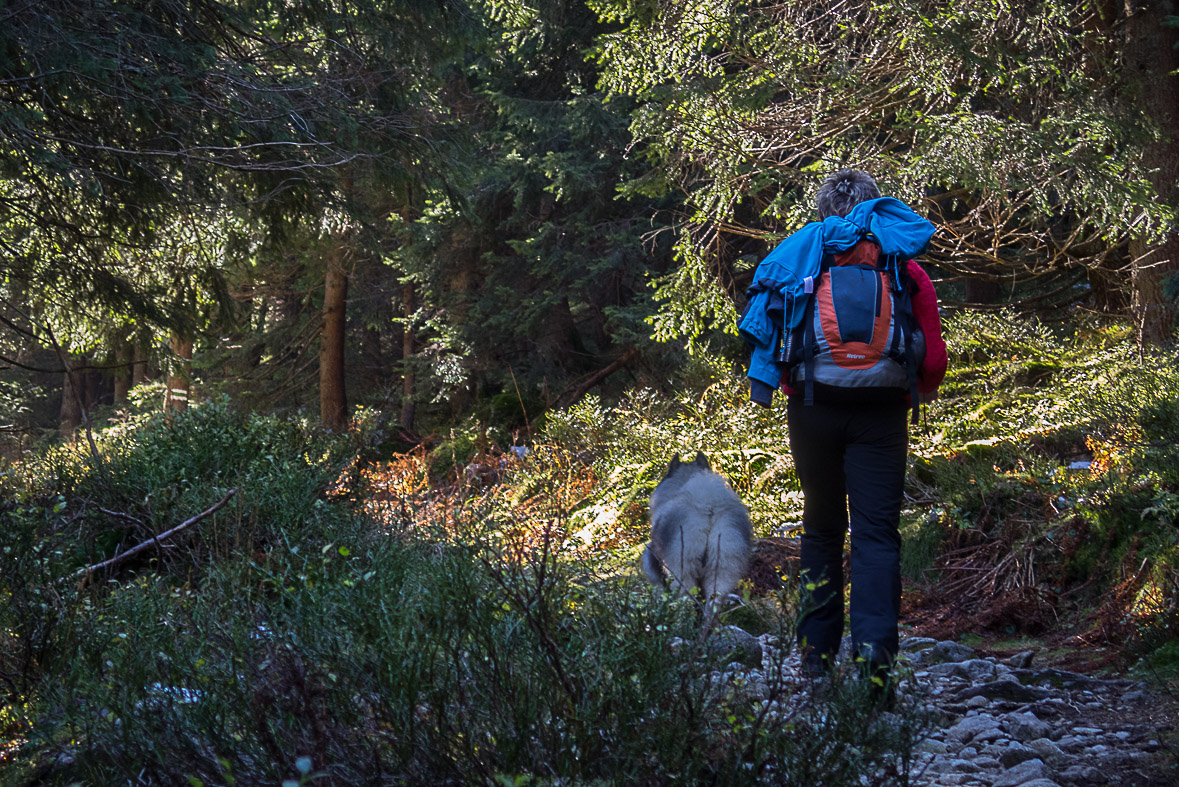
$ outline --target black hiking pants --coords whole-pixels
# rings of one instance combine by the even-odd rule
[[[800,565],[803,585],[803,613],[797,636],[812,669],[832,665],[842,640],[844,609],[843,550],[850,523],[850,629],[854,655],[863,655],[874,667],[885,668],[894,660],[898,649],[898,620],[901,594],[899,521],[907,459],[907,408],[903,402],[819,403],[806,407],[800,395],[791,395],[787,406],[791,449],[804,496],[804,510]]]

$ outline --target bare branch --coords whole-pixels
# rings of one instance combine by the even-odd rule
[[[114,565],[152,546],[159,546],[162,540],[169,538],[188,527],[205,519],[224,506],[237,493],[237,488],[231,488],[222,499],[209,508],[174,527],[169,530],[154,536],[127,550],[107,560],[81,569],[70,575],[67,579],[84,579],[88,581],[92,576],[94,572]]]

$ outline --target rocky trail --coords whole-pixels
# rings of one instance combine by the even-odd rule
[[[914,682],[940,724],[919,746],[918,785],[984,785],[988,787],[1045,787],[1073,785],[1176,785],[1179,781],[1174,755],[1162,742],[1170,740],[1175,722],[1174,698],[1157,696],[1145,683],[1123,678],[1101,678],[1050,667],[1037,667],[1031,650],[1001,661],[994,657],[978,658],[970,648],[954,642],[911,638],[903,643],[913,668]]]
[[[1027,651],[1006,657],[985,655],[957,642],[915,637],[902,641],[902,672],[907,673],[898,690],[899,706],[915,707],[933,721],[915,745],[909,784],[927,787],[1071,787],[1075,786],[1158,787],[1179,785],[1179,758],[1176,751],[1176,726],[1179,722],[1179,701],[1167,691],[1133,679],[1101,677],[1036,663],[1036,652]],[[720,676],[744,687],[754,701],[774,705],[775,715],[783,721],[799,713],[800,704],[817,700],[794,655],[783,658],[774,635],[755,638],[734,627],[718,632],[718,648],[734,647],[752,654],[744,666],[732,662]],[[779,673],[788,690],[776,693],[772,688]],[[889,723],[888,713],[882,713],[881,721]]]

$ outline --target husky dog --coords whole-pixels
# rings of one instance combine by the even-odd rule
[[[705,603],[705,618],[711,618],[717,604],[729,594],[748,570],[751,551],[751,525],[747,510],[723,477],[712,471],[705,454],[698,452],[694,461],[687,463],[681,462],[678,454],[673,458],[665,475],[650,497],[651,539],[642,556],[642,569],[655,587],[667,587],[669,575],[674,588],[688,595],[693,587],[699,588],[699,599]]]

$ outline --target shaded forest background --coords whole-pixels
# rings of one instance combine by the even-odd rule
[[[55,432],[67,437],[95,412],[128,407],[129,390],[173,408],[223,393],[252,410],[306,412],[341,431],[359,404],[383,410],[401,446],[470,416],[512,431],[598,387],[674,386],[685,352],[705,351],[742,363],[733,328],[754,265],[778,240],[813,218],[813,191],[831,168],[856,165],[874,172],[885,193],[908,201],[940,227],[927,262],[948,309],[993,309],[1005,304],[1055,323],[1080,310],[1131,325],[1141,346],[1167,344],[1176,324],[1176,30],[1168,3],[1039,2],[871,3],[607,2],[174,2],[11,2],[4,5],[0,65],[3,441],[9,458]]]
[[[939,227],[924,265],[939,292],[951,364],[940,393],[913,431],[902,521],[903,635],[966,640],[992,656],[1035,650],[1037,663],[1068,669],[1132,671],[1165,694],[1179,679],[1179,239],[1175,231],[1179,190],[1179,17],[1171,1],[845,0],[830,1],[490,0],[0,0],[0,783],[405,784],[902,784],[932,722],[911,682],[883,725],[854,679],[822,703],[807,703],[789,674],[802,503],[783,412],[750,404],[735,322],[758,261],[814,215],[814,192],[831,169],[860,166]],[[752,574],[723,620],[779,643],[759,682],[716,680],[731,650],[700,637],[693,604],[652,593],[634,564],[649,531],[645,501],[673,454],[704,450],[749,508],[756,538]],[[1135,707],[1159,723],[1158,784],[1174,782],[1174,702]],[[770,713],[803,699],[796,716]]]

